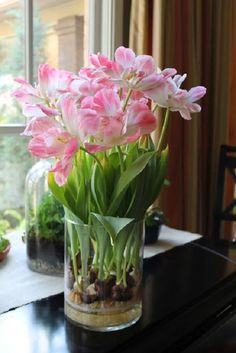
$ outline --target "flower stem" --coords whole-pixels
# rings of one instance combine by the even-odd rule
[[[101,167],[102,171],[103,169],[102,165],[100,161],[96,156],[95,154],[91,153],[84,148],[85,147],[80,146],[80,150],[81,150],[93,157],[96,161],[98,164],[100,169]]]
[[[164,148],[166,144],[166,137],[168,129],[169,123],[169,113],[170,111],[168,107],[166,110],[164,121],[162,128],[160,137],[158,142],[157,149],[158,152],[164,149]]]
[[[119,145],[115,146],[117,147],[117,149],[119,157],[120,165],[121,173],[123,173],[125,169],[124,167],[123,154],[120,146]]]
[[[132,90],[130,87],[129,89],[124,103],[123,109],[122,107],[123,112],[124,112],[126,108],[130,97],[132,92]]]
[[[158,107],[158,104],[155,104],[154,108],[152,109],[152,113],[154,113]]]

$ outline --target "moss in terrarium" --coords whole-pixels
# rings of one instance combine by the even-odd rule
[[[52,194],[46,193],[42,198],[37,210],[36,215],[33,214],[33,210],[28,211],[30,212],[28,217],[30,220],[28,227],[28,231],[27,232],[29,236],[39,236],[46,239],[56,241],[64,241],[64,211],[63,207],[55,198]]]

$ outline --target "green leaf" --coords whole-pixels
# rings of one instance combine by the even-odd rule
[[[103,171],[99,166],[100,165],[95,165],[93,170],[91,182],[91,192],[98,209],[98,211],[103,215],[106,211],[107,204],[106,199],[106,190],[105,177]]]
[[[84,277],[88,276],[88,267],[90,252],[90,241],[91,227],[87,225],[83,225],[77,224],[79,225],[75,225],[75,229],[77,233],[79,241],[80,246],[81,266],[81,275]]]
[[[119,206],[121,200],[122,194],[130,183],[131,183],[131,181],[135,179],[135,177],[141,173],[151,158],[155,153],[156,152],[147,152],[138,158],[129,166],[127,168],[121,175],[115,187],[115,189],[111,198],[112,202],[108,210],[108,214],[114,214]]]
[[[84,222],[69,209],[65,207],[64,208],[65,214],[65,218],[69,221],[70,221],[76,224],[78,223],[79,224],[84,224]]]
[[[54,174],[53,172],[49,172],[48,175],[48,184],[51,191],[58,201],[62,203],[64,206],[69,207],[69,206],[64,196],[65,188],[64,186],[60,187],[55,181]]]
[[[122,278],[121,270],[122,266],[121,261],[122,261],[123,251],[126,244],[127,238],[130,232],[127,229],[127,227],[134,219],[123,218],[106,216],[102,216],[96,213],[92,213],[92,218],[94,226],[98,225],[97,226],[97,238],[99,253],[99,277],[103,278],[104,272],[104,259],[106,266],[110,271],[115,260],[116,265],[116,269],[118,269],[119,274]]]
[[[158,196],[162,186],[164,183],[167,169],[168,159],[168,153],[169,151],[168,146],[161,152],[161,156],[158,168],[158,171],[156,179],[154,185],[155,196],[155,200]]]
[[[134,220],[134,218],[124,218],[107,216],[103,216],[95,213],[91,213],[92,218],[94,226],[96,224],[104,227],[111,237],[113,242],[121,230]]]
[[[78,279],[78,272],[77,259],[76,257],[78,253],[79,249],[79,244],[78,237],[76,229],[76,224],[74,224],[70,222],[66,222],[67,231],[69,236],[69,241],[71,256],[73,268],[73,270],[77,285],[79,286]]]

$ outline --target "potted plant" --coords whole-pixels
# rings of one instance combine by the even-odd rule
[[[10,241],[4,237],[5,234],[7,229],[9,228],[9,222],[6,220],[2,220],[4,219],[0,220],[0,261],[4,260],[9,252],[10,250]]]
[[[151,244],[156,242],[157,241],[160,234],[161,226],[166,223],[166,219],[164,213],[160,210],[157,208],[152,208],[146,212],[145,221],[145,244]]]
[[[113,61],[101,54],[91,54],[89,66],[81,69],[77,75],[69,72],[55,69],[46,64],[40,65],[38,74],[39,84],[34,87],[24,80],[16,79],[22,86],[12,94],[24,104],[24,114],[31,117],[23,134],[32,137],[28,146],[29,151],[35,156],[42,158],[51,158],[55,161],[48,175],[48,184],[53,194],[65,206],[65,254],[65,312],[68,319],[77,324],[89,329],[100,331],[118,330],[134,324],[142,315],[142,265],[144,220],[146,211],[157,198],[165,179],[168,156],[167,135],[171,111],[178,111],[184,119],[191,119],[191,114],[200,111],[201,107],[195,102],[205,95],[206,89],[200,86],[192,88],[188,91],[180,88],[187,75],[178,75],[176,70],[172,68],[161,70],[157,68],[153,58],[147,55],[136,55],[130,48],[118,47]],[[165,108],[165,116],[157,146],[152,139],[151,132],[157,128],[155,112],[159,106]]]

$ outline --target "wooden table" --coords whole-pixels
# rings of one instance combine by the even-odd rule
[[[203,352],[214,353],[236,353],[236,340],[234,344],[233,350],[211,350],[209,339],[216,330],[221,330],[228,324],[234,325],[234,332],[230,331],[235,336],[236,322],[234,315],[236,304],[236,257],[228,261],[226,251],[223,255],[219,255],[215,252],[221,248],[215,245],[211,247],[202,240],[199,240],[176,248],[147,260],[144,263],[143,315],[140,321],[131,328],[111,333],[101,333],[91,332],[72,325],[64,319],[62,294],[32,303],[0,315],[0,353],[78,353],[83,352],[90,353],[97,352],[101,353],[110,352],[138,352],[178,353],[182,352],[191,353]],[[204,345],[208,345],[205,351]]]

